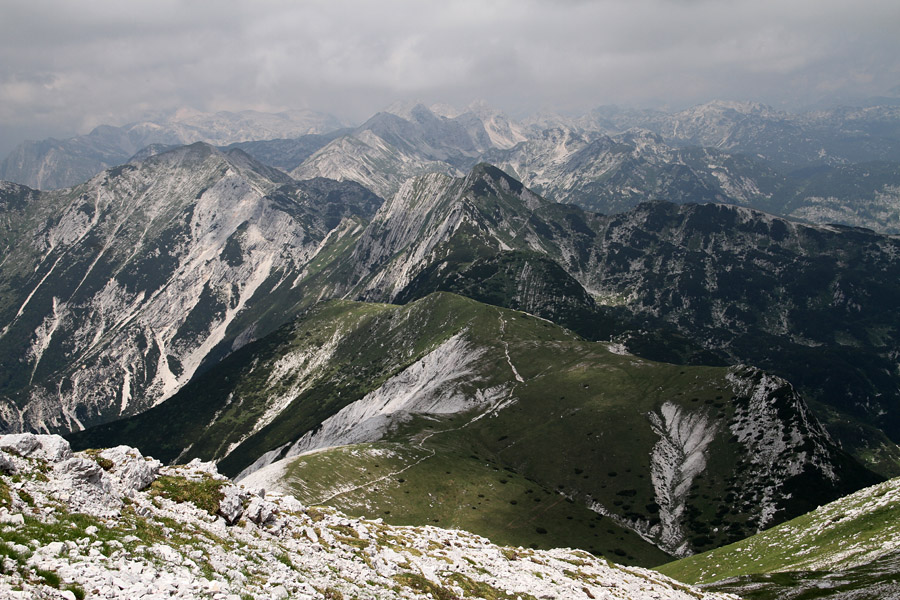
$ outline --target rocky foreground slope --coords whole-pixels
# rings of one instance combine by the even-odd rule
[[[494,546],[482,538],[460,531],[386,526],[379,520],[350,519],[331,511],[306,507],[294,498],[241,487],[218,474],[210,463],[197,462],[168,468],[126,446],[74,454],[61,437],[19,434],[0,438],[0,598],[209,598],[235,600],[282,598],[439,598],[540,599],[561,598],[696,599],[737,598],[731,595],[702,592],[677,583],[653,571],[618,566],[584,552],[568,550],[537,551]]]

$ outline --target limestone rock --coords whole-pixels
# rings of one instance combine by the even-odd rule
[[[90,459],[82,457],[73,457],[58,464],[55,468],[56,473],[76,483],[86,484],[103,489],[109,489],[109,484],[104,475],[103,469],[94,461]]]
[[[101,457],[112,462],[114,466],[112,472],[118,478],[125,489],[134,490],[143,490],[157,478],[161,465],[157,459],[147,459],[137,450],[124,445],[102,451],[100,455]]]
[[[69,443],[59,435],[37,435],[30,433],[0,435],[0,449],[13,452],[23,457],[39,458],[54,463],[70,458],[72,453]]]
[[[253,497],[245,513],[247,519],[259,525],[263,525],[273,521],[278,511],[276,505],[257,496]]]
[[[224,518],[227,524],[232,525],[241,517],[244,511],[242,493],[238,487],[233,485],[224,487],[223,492],[224,496],[219,505],[218,514]]]
[[[17,468],[13,462],[2,452],[0,452],[0,473],[9,474],[14,474],[17,472]]]

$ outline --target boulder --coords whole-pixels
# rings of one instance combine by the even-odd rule
[[[16,466],[4,452],[0,452],[0,473],[7,474],[15,474],[17,470]]]
[[[22,433],[20,434],[9,434],[0,436],[0,449],[18,454],[23,457],[36,458],[55,463],[68,459],[72,456],[71,446],[65,439],[58,435],[37,435],[30,433]]]
[[[243,506],[243,494],[237,486],[231,485],[223,488],[223,498],[220,502],[218,512],[225,520],[227,524],[232,525],[241,517],[244,511]]]
[[[284,600],[289,599],[290,595],[286,588],[282,585],[277,585],[269,591],[270,598],[273,600]]]
[[[5,524],[10,524],[18,526],[24,526],[25,523],[23,515],[20,513],[9,513],[6,508],[0,508],[0,523]]]
[[[117,477],[125,489],[139,491],[144,489],[152,483],[158,476],[161,464],[158,460],[145,458],[138,450],[127,446],[122,445],[101,451],[99,456],[113,463],[111,473]]]
[[[276,505],[257,496],[254,496],[251,501],[245,512],[245,517],[249,520],[259,525],[263,525],[274,520],[277,510]]]
[[[74,483],[88,484],[108,491],[109,485],[104,476],[104,471],[95,461],[81,457],[74,457],[56,465],[55,470],[58,474],[69,479]]]
[[[205,473],[217,479],[225,479],[218,471],[216,464],[212,462],[203,461],[198,458],[195,458],[185,465],[189,471],[194,471],[188,477],[197,477],[201,473]]]
[[[305,508],[303,504],[292,495],[287,495],[289,496],[284,496],[281,500],[281,506],[284,510],[297,513],[302,512]]]

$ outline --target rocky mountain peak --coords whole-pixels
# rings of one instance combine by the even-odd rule
[[[400,99],[378,112],[389,113],[407,120],[414,120],[413,113],[423,109],[435,115],[447,118],[451,118],[459,113],[448,106],[443,110],[439,107],[427,107],[424,102],[417,100],[413,100],[405,101]],[[445,114],[450,110],[455,114]]]
[[[299,184],[280,171],[264,166],[239,149],[223,151],[200,141],[111,169],[72,189],[34,194],[27,203],[21,193],[6,197],[22,209],[8,214],[13,258],[0,264],[4,289],[0,306],[0,361],[6,374],[0,383],[4,429],[75,430],[110,416],[138,411],[164,398],[187,380],[216,346],[223,343],[225,352],[251,338],[260,325],[244,313],[255,292],[289,285],[321,248],[320,243],[345,217],[370,218],[381,201],[357,184],[317,181]],[[249,320],[238,331],[227,332],[240,314]],[[28,368],[13,370],[24,361]]]
[[[442,117],[437,115],[427,106],[421,103],[417,103],[409,112],[409,117],[414,121],[421,124],[424,124],[429,122],[440,121]]]
[[[508,193],[511,192],[517,194],[521,193],[524,188],[523,184],[510,176],[500,169],[488,163],[478,163],[470,172],[466,179],[466,185],[479,195],[483,195],[489,192],[482,185],[486,185],[495,191],[501,189]]]
[[[530,211],[535,210],[550,203],[528,189],[519,181],[502,170],[488,163],[479,163],[470,172],[465,179],[464,187],[473,194],[475,199],[490,196],[508,198],[522,203],[523,207]]]

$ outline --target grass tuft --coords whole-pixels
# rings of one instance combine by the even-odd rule
[[[474,580],[460,573],[454,573],[448,577],[448,580],[462,589],[467,597],[478,598],[486,600],[536,600],[535,597],[529,594],[519,593],[512,595],[505,592],[484,582]]]
[[[413,590],[417,592],[430,595],[436,600],[460,600],[452,591],[437,584],[429,580],[420,574],[410,573],[403,573],[391,577],[402,586]]]
[[[222,489],[224,482],[207,477],[195,482],[180,476],[164,475],[156,479],[150,486],[150,496],[155,497],[163,497],[178,503],[189,502],[204,510],[211,515],[215,515],[224,496]]]

